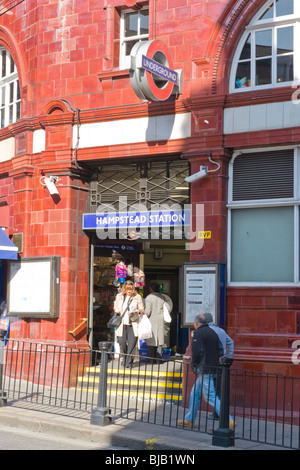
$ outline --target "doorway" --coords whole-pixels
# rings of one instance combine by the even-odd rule
[[[173,302],[172,321],[170,325],[166,325],[165,347],[171,348],[173,354],[183,354],[188,344],[188,329],[182,327],[182,295],[181,264],[189,260],[189,251],[185,250],[185,244],[181,241],[131,242],[121,243],[117,240],[109,243],[101,243],[95,239],[91,240],[90,293],[88,328],[88,341],[92,349],[98,349],[98,341],[109,341],[115,343],[114,331],[109,327],[108,323],[113,311],[115,298],[126,279],[132,279],[138,292],[144,298],[149,294],[151,281],[158,282],[161,292],[167,294]]]
[[[172,240],[164,241],[160,240],[145,244],[144,251],[145,290],[145,295],[149,295],[149,288],[151,281],[155,281],[159,284],[160,292],[167,294],[171,299],[173,303],[173,309],[171,313],[172,320],[170,325],[166,325],[169,330],[166,336],[166,347],[171,348],[173,354],[183,354],[188,346],[188,328],[182,328],[182,300],[183,296],[182,269],[182,263],[189,261],[190,253],[185,248],[185,241],[179,240]]]

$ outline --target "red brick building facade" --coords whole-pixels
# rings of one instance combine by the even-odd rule
[[[298,376],[300,370],[292,361],[293,344],[300,336],[299,253],[297,249],[298,227],[289,238],[268,243],[268,229],[264,226],[258,233],[260,209],[280,211],[289,206],[295,217],[294,224],[299,226],[297,164],[293,173],[294,194],[276,193],[274,186],[267,196],[259,195],[264,182],[256,190],[256,197],[241,194],[242,189],[254,184],[250,176],[251,158],[267,157],[260,164],[259,174],[278,152],[290,150],[295,153],[281,156],[297,162],[300,139],[298,109],[292,98],[297,77],[297,40],[287,43],[289,31],[282,28],[294,28],[294,39],[297,35],[298,5],[294,1],[238,0],[153,0],[137,2],[133,0],[66,0],[62,1],[11,0],[0,7],[0,46],[3,66],[5,60],[15,64],[15,71],[2,72],[0,87],[9,86],[11,73],[17,73],[19,88],[13,100],[14,114],[3,116],[0,132],[0,225],[6,228],[6,235],[24,234],[21,258],[60,256],[60,297],[58,318],[22,317],[11,326],[11,337],[87,347],[88,339],[85,320],[91,310],[90,247],[93,236],[82,229],[82,217],[88,210],[94,172],[116,167],[116,172],[133,164],[170,161],[190,163],[190,174],[196,173],[201,165],[214,169],[207,156],[221,166],[219,170],[190,185],[189,200],[192,206],[204,203],[204,229],[211,232],[211,238],[205,240],[202,248],[181,254],[180,262],[219,263],[227,266],[225,327],[235,342],[235,362],[237,366]],[[172,55],[175,69],[182,70],[182,90],[165,101],[143,102],[137,97],[132,87],[122,44],[131,39],[126,26],[130,13],[138,13],[139,37],[144,40],[158,39],[166,44]],[[284,249],[284,263],[294,266],[280,268],[281,257],[273,269],[258,269],[259,261],[269,245],[277,256],[281,242]],[[40,178],[56,174],[59,198],[52,197]],[[287,233],[291,215],[283,215],[282,224],[276,225],[279,219],[277,211],[272,231],[284,226]],[[269,31],[277,38],[277,51],[267,36]],[[266,267],[275,257],[272,251],[263,263]],[[268,79],[268,69],[274,72],[273,61],[279,73]],[[259,259],[251,264],[257,251],[254,239],[258,242]],[[156,265],[151,261],[147,267],[153,275]],[[163,260],[157,262],[164,280]],[[248,161],[238,162],[239,155],[247,155]],[[271,170],[267,172],[272,182],[276,179]],[[296,246],[292,254],[286,244]],[[253,238],[247,227],[250,218]],[[6,287],[2,285],[2,299],[6,294]],[[247,249],[247,235],[252,247]],[[245,183],[240,175],[248,174]]]

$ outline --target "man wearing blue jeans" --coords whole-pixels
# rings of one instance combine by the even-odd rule
[[[206,401],[213,407],[218,415],[220,415],[220,400],[215,391],[214,379],[219,363],[219,357],[224,356],[224,350],[218,336],[215,331],[208,326],[204,315],[197,315],[194,320],[194,324],[195,330],[192,343],[192,359],[191,364],[194,374],[200,374],[192,389],[190,396],[189,410],[184,419],[177,422],[178,426],[183,426],[188,428],[192,428],[197,414],[201,399],[202,391]],[[232,430],[235,426],[234,420],[229,416],[229,426]]]

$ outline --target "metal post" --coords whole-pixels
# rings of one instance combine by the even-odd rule
[[[7,395],[5,391],[4,393],[3,386],[3,373],[4,353],[4,341],[7,331],[5,330],[0,329],[0,407],[7,405]]]
[[[219,428],[213,432],[212,445],[224,447],[229,447],[234,445],[234,430],[229,429],[229,413],[230,391],[230,374],[229,369],[232,363],[232,359],[225,357],[220,358],[220,363],[222,372],[221,389],[221,396],[220,413]]]
[[[101,365],[99,381],[98,398],[97,407],[92,410],[91,416],[90,423],[96,425],[103,426],[107,425],[111,423],[112,419],[110,415],[110,411],[106,405],[107,399],[107,374],[108,356],[108,352],[111,346],[110,342],[103,341],[98,343],[98,346],[101,352]]]

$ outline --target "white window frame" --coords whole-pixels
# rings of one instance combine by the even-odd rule
[[[247,91],[265,89],[285,86],[289,86],[300,83],[300,2],[297,0],[294,1],[294,14],[279,17],[271,19],[259,20],[264,11],[276,0],[269,0],[259,11],[254,17],[246,28],[243,35],[240,40],[235,53],[231,69],[229,89],[230,93],[242,93]],[[276,32],[278,28],[292,26],[294,29],[294,49],[293,53],[294,59],[294,78],[292,81],[278,82],[276,80],[277,60],[276,47]],[[264,85],[255,85],[255,32],[260,31],[267,30],[272,29],[272,64],[271,83]],[[247,38],[251,33],[251,56],[250,60],[251,74],[251,85],[243,88],[236,88],[235,84],[236,74],[240,56]]]
[[[136,41],[136,42],[150,39],[149,38],[149,28],[148,30],[148,34],[138,34],[134,36],[126,37],[125,34],[125,17],[130,13],[138,13],[138,29],[140,32],[140,13],[143,12],[148,11],[148,17],[149,15],[149,6],[136,10],[129,9],[121,12],[120,25],[120,60],[119,58],[120,65],[120,69],[128,69],[130,66],[130,55],[126,55],[126,42]]]
[[[234,153],[229,166],[228,199],[228,205],[227,203],[228,213],[227,242],[227,274],[228,286],[243,287],[253,287],[284,286],[293,287],[300,286],[300,262],[299,258],[300,254],[300,250],[299,246],[300,240],[300,188],[300,146],[287,146],[278,148],[248,149],[243,149]],[[294,207],[294,282],[271,282],[231,281],[231,264],[232,248],[231,243],[232,211],[236,209],[258,208],[271,207],[288,207]],[[253,153],[283,150],[284,149],[294,149],[294,197],[290,198],[267,199],[240,201],[233,201],[232,197],[233,191],[233,167],[236,157],[244,153],[247,154]]]
[[[18,94],[19,80],[16,66],[11,55],[8,50],[3,47],[0,47],[0,129],[5,127],[17,121],[20,117],[20,109],[21,97],[18,98]],[[6,69],[2,77],[2,62],[3,58],[2,51],[6,51],[6,62],[5,67]],[[11,101],[11,86],[12,88],[12,92],[13,96]],[[4,119],[1,117],[4,110]],[[12,112],[10,115],[10,110]],[[19,93],[20,96],[20,90]]]

